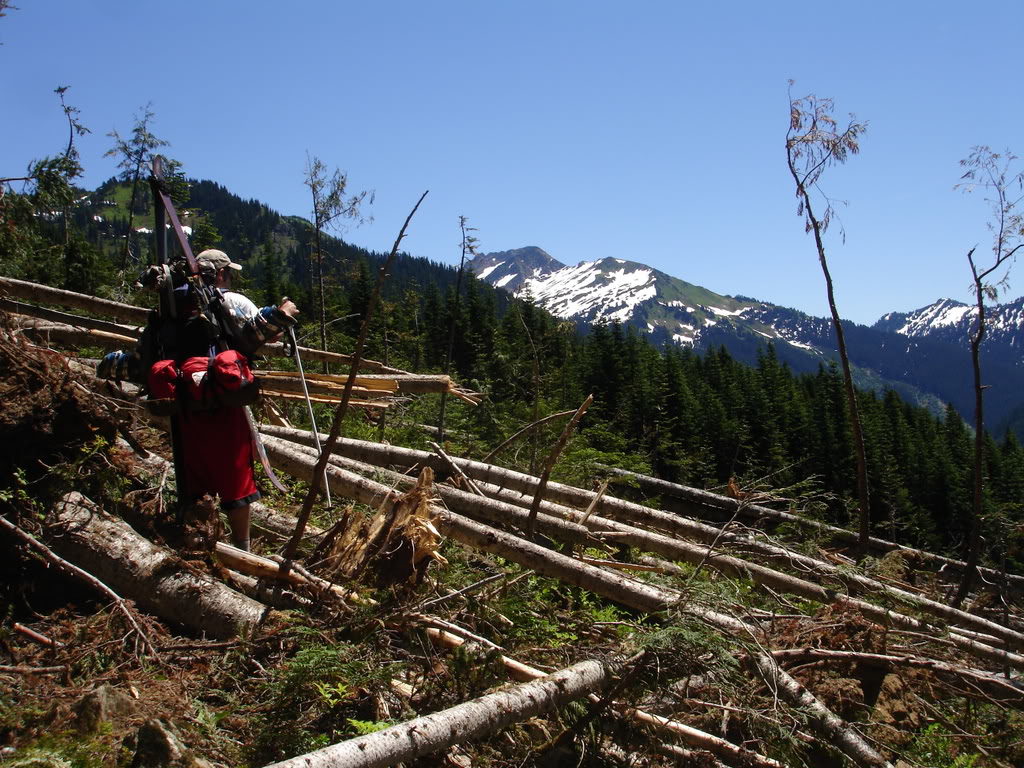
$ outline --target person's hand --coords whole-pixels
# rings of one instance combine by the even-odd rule
[[[289,298],[285,297],[277,308],[279,312],[283,314],[294,322],[296,318],[300,313],[300,311],[295,303],[290,300]]]

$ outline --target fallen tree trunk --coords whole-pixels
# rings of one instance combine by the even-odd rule
[[[447,510],[437,509],[432,519],[440,532],[472,548],[496,554],[542,574],[583,588],[643,613],[659,614],[674,606],[734,637],[756,637],[754,628],[722,613],[681,604],[677,593],[586,564],[514,536],[477,523]],[[823,705],[786,672],[768,655],[759,651],[750,651],[753,665],[772,690],[776,690],[807,713],[812,725],[853,761],[865,766],[883,766],[889,764],[854,731]],[[334,466],[326,466],[326,476],[333,490],[368,504],[378,504],[395,494],[390,488]],[[295,451],[288,451],[288,464],[281,462],[282,468],[308,480],[315,470],[314,462]]]
[[[982,670],[968,668],[932,659],[906,655],[882,654],[815,648],[796,648],[772,651],[772,656],[777,660],[804,662],[810,660],[834,663],[861,664],[888,669],[907,667],[930,670],[937,674],[977,688],[987,696],[997,699],[999,703],[1024,708],[1024,682],[1019,678],[1011,679]]]
[[[137,338],[128,335],[84,328],[18,315],[18,326],[23,334],[38,344],[56,343],[71,346],[98,346],[109,349],[132,349],[137,342]]]
[[[269,580],[280,579],[281,568],[280,564],[267,558],[244,551],[223,542],[216,542],[215,551],[218,560],[225,566],[246,575]],[[302,574],[295,570],[290,569],[284,579],[293,585],[311,587],[318,590],[330,592],[343,600],[352,600],[356,602],[362,602],[357,594],[341,586],[320,578]]]
[[[851,546],[856,545],[859,539],[858,533],[791,513],[704,490],[678,484],[626,470],[606,466],[602,468],[615,476],[635,479],[642,490],[660,495],[663,501],[661,507],[667,510],[706,518],[711,510],[721,514],[713,516],[717,519],[728,519],[737,514],[748,520],[770,520],[774,522],[791,524],[826,535],[836,542]],[[893,551],[899,551],[925,562],[934,562],[960,569],[965,566],[964,562],[876,537],[869,537],[869,545],[873,551],[884,554]],[[1006,579],[1019,588],[1024,588],[1024,576],[1006,574]],[[1001,579],[1003,575],[991,569],[982,569],[990,579]]]
[[[474,700],[373,733],[323,748],[317,751],[276,763],[267,768],[380,768],[414,760],[427,754],[504,729],[510,725],[552,710],[562,704],[602,688],[608,681],[608,673],[599,661],[584,661],[541,679],[480,697]]]
[[[841,571],[833,565],[775,546],[726,533],[712,527],[680,519],[625,501],[628,518],[676,528],[676,533],[697,534],[698,540],[708,544],[730,544],[748,549],[769,562],[800,568],[805,576],[834,579],[852,592],[887,596],[895,601],[957,625],[986,633],[1014,648],[1024,648],[1024,635],[999,624],[908,591],[849,572]],[[832,589],[746,561],[602,517],[591,516],[584,527],[595,533],[615,536],[616,541],[696,565],[705,564],[730,575],[746,575],[758,583],[822,602],[843,602],[883,625],[928,632],[928,625],[910,617],[845,595]],[[490,505],[471,495],[439,485],[438,490],[450,507],[470,516],[494,522],[515,522],[522,529],[527,523],[517,509]],[[586,542],[589,536],[579,523],[586,515],[568,507],[545,503],[540,507],[548,513],[540,523],[544,532],[574,544]],[[1020,666],[1014,655],[967,638],[955,638],[955,642],[965,650],[989,660]],[[505,489],[481,480],[481,488],[489,494],[516,503],[523,510],[534,502],[528,493]],[[280,434],[312,443],[311,433],[293,429],[272,428],[264,430],[267,434]],[[395,483],[407,483],[403,476],[396,473],[388,475]],[[521,485],[530,476],[510,477]],[[419,452],[421,458],[438,459],[434,454]],[[473,463],[451,458],[458,466]]]
[[[124,522],[104,512],[79,493],[66,495],[54,512],[50,540],[52,548],[73,563],[77,563],[147,612],[217,638],[229,638],[249,632],[263,620],[264,605],[232,590],[210,576],[188,569],[172,551],[149,542]]]
[[[754,551],[759,555],[765,552],[749,537],[724,534],[718,528],[611,496],[606,495],[598,501],[597,511],[605,516],[640,522],[649,522],[652,526],[708,543],[716,540],[720,544],[732,543],[748,547],[758,547]],[[442,478],[447,472],[440,458],[429,452],[358,440],[341,439],[335,447],[335,452],[344,456],[377,465],[393,465],[407,467],[429,464]],[[538,478],[494,465],[458,458],[452,458],[462,470],[475,481],[532,494],[537,486]],[[551,481],[546,490],[549,500],[578,509],[586,509],[599,494]],[[312,434],[299,430],[288,430],[284,428],[269,428],[266,433],[301,442],[312,441]],[[927,553],[933,561],[964,567],[962,562]],[[1000,580],[1003,574],[989,569],[981,569],[989,579]],[[1024,584],[1024,577],[1008,575],[1014,582]],[[788,553],[786,558],[790,560],[794,553]],[[811,561],[825,566],[819,561]]]
[[[31,317],[75,327],[103,331],[138,338],[142,332],[136,327],[72,314],[12,300],[0,297],[0,309],[12,314]]]
[[[32,301],[55,304],[71,308],[79,309],[114,318],[121,321],[137,325],[145,325],[148,315],[149,309],[55,288],[40,284],[0,276],[0,291],[10,296]]]
[[[775,760],[746,749],[721,738],[663,716],[655,715],[634,707],[612,702],[612,706],[625,717],[643,725],[650,726],[679,737],[689,745],[728,759],[735,765],[751,766],[755,768],[783,768],[782,764]],[[545,673],[502,654],[501,659],[510,676],[518,681],[527,681],[543,678]],[[462,638],[438,629],[429,628],[425,631],[431,639],[440,644],[451,648],[463,646],[466,641]]]

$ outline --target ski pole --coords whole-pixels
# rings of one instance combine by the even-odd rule
[[[322,453],[322,448],[311,400],[309,395],[298,346],[293,325],[288,327],[291,344],[308,409],[309,416],[310,416],[313,434],[318,453]],[[332,503],[325,469],[322,479],[326,504],[330,508]]]

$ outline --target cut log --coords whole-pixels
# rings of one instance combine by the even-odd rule
[[[143,610],[211,637],[226,638],[249,632],[263,620],[264,605],[234,591],[211,577],[187,568],[172,551],[149,542],[124,522],[104,512],[79,493],[67,494],[54,511],[50,542],[55,551],[94,574],[125,598],[132,600]]]
[[[733,637],[757,637],[754,628],[726,614],[680,603],[677,593],[583,563],[525,540],[480,524],[446,510],[437,509],[434,514],[435,525],[442,533],[472,548],[496,554],[545,575],[583,588],[643,613],[658,614],[674,607],[706,622]],[[812,726],[858,765],[869,766],[888,766],[887,762],[857,733],[823,705],[786,672],[767,653],[751,651],[752,664],[772,690],[776,690],[807,713]],[[327,480],[336,492],[370,504],[389,498],[394,492],[388,487],[336,467],[328,466],[326,471]],[[315,463],[295,450],[287,453],[288,463],[281,462],[282,468],[308,480],[315,472]]]
[[[858,544],[858,533],[784,511],[757,504],[749,503],[719,494],[666,481],[630,471],[611,467],[602,467],[612,475],[636,480],[642,490],[648,493],[660,495],[663,501],[661,508],[702,518],[727,519],[736,514],[747,520],[769,520],[780,523],[787,523],[828,536],[838,543],[851,546]],[[966,565],[961,561],[899,544],[876,537],[870,537],[869,545],[873,551],[884,554],[893,551],[900,551],[923,562],[933,562],[961,569]],[[1006,579],[1019,588],[1024,588],[1024,575],[1006,574]],[[990,580],[1000,583],[1004,575],[991,569],[981,569]]]
[[[40,284],[0,276],[0,291],[10,296],[36,302],[55,304],[70,308],[79,309],[113,318],[120,321],[136,325],[145,325],[149,313],[149,309],[55,288]]]
[[[680,738],[690,745],[726,758],[736,765],[750,766],[754,768],[783,768],[782,764],[777,761],[746,749],[721,738],[663,716],[655,715],[634,707],[615,703],[611,705],[625,717],[643,725],[667,732]],[[502,654],[501,659],[510,677],[519,681],[527,681],[541,678],[545,676],[544,672]],[[464,645],[465,641],[449,632],[428,628],[427,633],[430,638],[439,644],[452,648]]]
[[[561,704],[584,696],[603,687],[608,681],[608,673],[599,661],[584,661],[538,680],[489,694],[445,710],[417,718],[398,725],[274,764],[267,768],[380,768],[414,760],[427,754],[499,731],[513,724],[553,710]]]
[[[647,522],[708,544],[715,542],[749,550],[764,561],[790,567],[799,567],[805,578],[798,578],[721,553],[606,518],[590,516],[585,527],[597,535],[614,536],[616,541],[696,565],[704,563],[731,576],[747,575],[757,583],[826,603],[841,601],[881,624],[916,631],[929,631],[927,625],[903,614],[844,595],[834,589],[816,585],[805,577],[812,576],[820,580],[832,579],[854,593],[881,595],[956,625],[984,632],[1015,648],[1024,648],[1024,635],[982,617],[952,608],[940,602],[840,569],[833,565],[780,547],[723,532],[710,526],[689,521],[614,498],[606,510],[627,512],[624,516],[637,523]],[[477,519],[512,523],[524,527],[522,513],[505,505],[496,506],[444,486],[437,488],[450,508]],[[590,536],[578,523],[587,515],[561,505],[543,503],[540,508],[550,513],[539,521],[543,532],[574,544],[586,542]],[[952,637],[963,650],[986,659],[1019,667],[1024,659],[966,637]],[[479,481],[482,490],[526,508],[534,501],[528,493],[501,487],[485,481]],[[338,446],[347,456],[354,442],[357,453],[365,458],[397,455],[394,446],[384,446],[377,452],[361,441],[343,440]],[[279,434],[311,444],[312,435],[304,430],[266,429],[267,434]],[[506,471],[503,477],[511,484],[526,485],[531,476]],[[434,454],[400,449],[429,464],[439,460]],[[449,458],[463,469],[477,463]],[[403,482],[401,475],[388,475],[395,482]]]

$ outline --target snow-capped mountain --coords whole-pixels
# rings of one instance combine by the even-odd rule
[[[518,293],[526,279],[549,274],[566,266],[555,260],[543,250],[533,245],[508,251],[478,255],[468,265],[478,278],[514,294]]]
[[[567,267],[539,248],[531,247],[478,256],[468,265],[478,278],[521,297],[527,296],[553,314],[585,326],[616,321],[645,332],[655,344],[673,343],[702,350],[724,345],[734,357],[753,364],[768,342],[774,343],[777,356],[795,370],[812,372],[837,356],[831,319],[812,317],[798,311],[742,297],[718,294],[637,262],[611,257]],[[965,340],[972,318],[971,307],[946,300],[912,313],[886,315],[871,328],[844,322],[847,344],[859,385],[878,390],[893,388],[909,401],[925,404],[937,411],[949,401],[965,416],[970,414],[973,395],[969,356]],[[1024,372],[1018,339],[1024,326],[1024,302],[1024,298],[991,313],[992,339],[988,342],[987,379],[1001,383],[987,394],[989,420],[997,433],[1019,412],[1024,413]]]
[[[913,338],[929,338],[942,340],[960,345],[967,344],[976,327],[977,317],[976,305],[965,304],[948,299],[941,299],[932,304],[908,313],[890,313],[885,315],[874,324],[873,328],[896,333]],[[1024,332],[1024,296],[1011,302],[986,308],[986,331],[983,348],[988,355],[1004,355],[1016,365],[1024,365],[1022,332]]]

